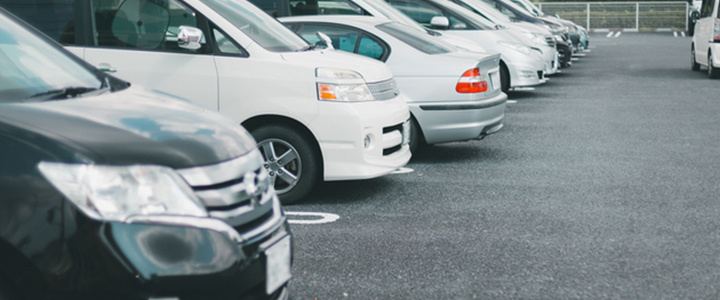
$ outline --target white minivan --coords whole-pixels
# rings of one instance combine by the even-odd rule
[[[703,0],[699,12],[699,16],[695,23],[695,28],[691,46],[691,69],[697,71],[702,66],[706,66],[709,78],[720,78],[720,11],[718,7],[719,0]]]
[[[72,52],[92,64],[123,79],[189,99],[211,110],[218,110],[246,128],[257,141],[265,159],[265,166],[283,203],[291,203],[305,196],[318,181],[365,179],[387,174],[409,162],[409,110],[405,100],[399,93],[391,71],[381,62],[345,52],[317,49],[248,1],[224,0],[51,0],[56,5],[45,5],[49,0],[0,0],[0,5],[24,19],[64,45]]]

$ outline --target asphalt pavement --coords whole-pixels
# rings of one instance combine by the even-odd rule
[[[690,38],[666,33],[591,34],[591,48],[574,65],[533,90],[510,92],[503,130],[480,141],[434,145],[419,150],[404,171],[373,180],[325,183],[302,203],[284,208],[292,214],[295,243],[293,277],[289,288],[293,299],[720,299],[720,185],[720,80],[709,80],[704,72],[690,71]],[[327,222],[297,222],[313,219],[312,213],[323,213],[340,218],[320,218]],[[311,213],[300,218],[297,212]]]

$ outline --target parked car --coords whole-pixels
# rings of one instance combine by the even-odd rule
[[[499,26],[505,27],[519,32],[526,36],[529,40],[533,41],[535,46],[541,49],[546,63],[545,71],[545,75],[551,75],[557,73],[559,65],[558,60],[559,59],[556,40],[552,33],[547,29],[536,24],[525,22],[517,22],[512,20],[485,2],[478,0],[452,0],[453,2],[478,15]]]
[[[718,7],[720,0],[704,0],[700,8],[699,17],[696,22],[691,47],[691,68],[696,71],[700,70],[701,66],[707,67],[708,77],[713,79],[720,78],[720,11]]]
[[[532,42],[521,34],[507,29],[498,28],[493,24],[479,16],[451,2],[442,0],[390,0],[389,3],[422,25],[449,34],[460,36],[477,42],[491,50],[502,53],[500,66],[502,89],[505,93],[515,87],[537,86],[546,82],[544,74],[545,66],[545,61],[541,50],[532,46]]]
[[[482,0],[494,7],[499,11],[506,15],[515,21],[522,21],[536,24],[547,27],[556,38],[557,48],[559,55],[560,67],[563,68],[570,67],[572,63],[573,48],[569,38],[568,29],[558,22],[544,18],[540,18],[532,15],[525,10],[510,2],[505,0]]]
[[[0,0],[1,4],[67,46],[69,50],[90,63],[129,81],[185,97],[210,109],[219,111],[246,128],[258,142],[265,160],[265,166],[283,203],[288,204],[300,200],[322,179],[329,181],[373,178],[387,174],[406,164],[411,156],[408,145],[409,111],[405,100],[395,89],[396,84],[388,67],[378,61],[342,52],[318,50],[249,2],[232,0],[176,0],[158,1],[136,0]]]
[[[507,97],[501,90],[499,68],[500,54],[482,55],[456,50],[448,45],[399,23],[369,16],[325,15],[327,16],[303,16],[278,18],[310,42],[321,42],[318,36],[327,35],[331,40],[331,45],[336,49],[363,55],[385,62],[394,74],[400,89],[407,97],[412,117],[411,138],[411,152],[422,143],[432,144],[480,139],[501,129]]]
[[[0,177],[0,299],[287,299],[287,284],[291,271],[292,242],[289,227],[253,139],[244,129],[229,119],[185,101],[130,84],[96,70],[38,32],[29,28],[0,8]]]
[[[456,47],[464,50],[482,53],[488,53],[489,51],[477,43],[467,39],[452,35],[447,35],[424,27],[393,7],[383,0],[320,0],[312,2],[309,0],[249,0],[254,4],[276,18],[281,17],[305,15],[366,15],[385,18],[391,20],[401,23],[442,40]],[[301,6],[304,9],[296,9]]]

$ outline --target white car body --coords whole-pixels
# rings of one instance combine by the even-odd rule
[[[556,47],[556,42],[553,35],[549,30],[538,25],[526,22],[515,22],[508,17],[485,2],[480,0],[450,0],[456,3],[462,3],[460,5],[496,24],[509,28],[521,33],[533,41],[534,45],[542,50],[545,61],[545,75],[551,75],[557,73],[558,67],[558,53]]]
[[[709,77],[714,78],[720,77],[720,38],[717,37],[720,36],[720,0],[705,0],[702,4],[699,17],[695,23],[695,30],[692,39],[691,51],[692,59],[692,70],[699,70],[700,66],[707,67]]]
[[[382,57],[395,76],[402,93],[406,95],[411,112],[419,125],[424,141],[429,144],[463,141],[481,138],[488,134],[498,131],[502,126],[507,95],[501,92],[499,81],[499,54],[478,54],[465,51],[457,51],[448,45],[434,42],[422,33],[417,33],[417,38],[412,40],[416,46],[412,46],[399,38],[410,39],[412,30],[401,31],[404,25],[381,18],[367,16],[321,15],[278,18],[284,23],[300,31],[300,35],[311,41],[319,30],[332,38],[334,44],[342,45],[345,40],[350,39],[347,45],[359,51],[351,37],[357,32],[362,32],[360,36],[371,38],[373,42],[364,40],[360,47],[372,50],[384,47]],[[457,91],[458,83],[464,73],[475,68],[479,69],[479,80],[484,80],[487,85],[487,92],[461,93]],[[389,30],[397,27],[394,35]],[[372,47],[371,44],[386,46]],[[421,52],[420,47],[427,49]],[[381,51],[371,51],[375,54]]]
[[[248,52],[246,57],[231,55],[212,55],[119,48],[95,47],[67,47],[73,52],[90,63],[103,69],[116,71],[115,76],[169,93],[180,95],[209,109],[216,110],[248,128],[252,134],[252,128],[278,122],[302,133],[309,143],[318,149],[321,161],[307,167],[320,167],[321,179],[329,181],[373,178],[387,174],[406,164],[411,156],[406,135],[409,129],[409,110],[404,97],[397,94],[386,100],[347,102],[318,100],[318,68],[356,71],[368,86],[393,84],[393,76],[389,68],[379,61],[342,52],[317,50],[274,52],[264,48],[232,22],[200,0],[185,0],[178,2],[211,21],[226,35],[226,39]],[[257,19],[278,24],[284,30],[288,29],[246,1],[227,1],[227,6],[234,5],[255,14]]]
[[[454,18],[463,22],[473,23],[486,29],[450,28],[436,30],[446,34],[455,35],[477,42],[489,50],[501,53],[501,68],[506,67],[510,79],[509,88],[537,86],[546,82],[544,75],[546,64],[541,50],[532,46],[532,42],[521,34],[510,29],[496,29],[494,24],[458,5],[444,0],[437,1],[427,0],[422,5],[431,6],[431,10],[421,11],[426,15],[432,14],[437,10],[450,11]],[[412,17],[397,1],[390,1],[390,4]],[[421,25],[430,26],[420,21]],[[416,21],[420,20],[412,18]]]

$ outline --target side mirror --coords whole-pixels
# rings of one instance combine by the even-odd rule
[[[325,44],[326,48],[333,50],[334,50],[334,47],[333,47],[331,38],[329,36],[322,32],[316,32],[316,36],[320,39],[321,42]]]
[[[196,50],[200,48],[202,43],[204,43],[204,36],[202,30],[194,27],[188,26],[180,26],[179,31],[177,37],[178,46],[183,49]]]
[[[431,20],[430,24],[432,28],[437,29],[448,29],[450,25],[449,20],[447,17],[443,16],[434,16]]]

